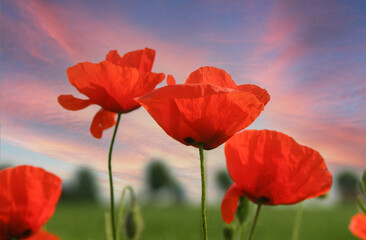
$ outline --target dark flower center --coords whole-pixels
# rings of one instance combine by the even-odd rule
[[[32,231],[31,229],[26,229],[24,232],[19,235],[15,236],[13,236],[9,239],[12,240],[17,240],[29,237],[31,235]]]
[[[270,202],[270,199],[266,197],[262,196],[259,198],[259,202],[263,203],[267,203]]]
[[[186,137],[188,138],[184,138],[184,141],[188,144],[192,144],[192,145],[196,143],[194,139],[190,137]]]
[[[31,235],[32,231],[31,229],[27,229],[22,233],[22,237],[27,237]]]

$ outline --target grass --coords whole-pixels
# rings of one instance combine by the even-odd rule
[[[200,210],[198,206],[173,206],[167,207],[149,206],[145,206],[141,209],[144,220],[144,230],[139,240],[200,240]],[[56,234],[63,240],[101,240],[105,239],[104,232],[104,214],[105,208],[98,205],[86,204],[72,204],[59,204],[53,217],[47,224],[47,230]],[[352,215],[356,213],[356,208],[353,206],[342,206],[331,208],[315,208],[307,207],[304,210],[299,240],[346,240],[358,239],[351,235],[348,229],[349,221]],[[296,208],[292,207],[270,207],[264,206],[260,215],[257,227],[254,234],[253,240],[291,240],[291,235],[296,212]],[[216,240],[221,240],[221,231],[223,224],[221,219],[219,206],[212,207],[208,207],[208,233],[209,239]]]

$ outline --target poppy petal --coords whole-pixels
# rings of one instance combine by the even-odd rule
[[[238,87],[229,74],[225,71],[221,69],[214,67],[201,67],[190,74],[185,83],[186,84],[192,84],[207,83],[216,85],[222,87],[229,88],[238,89]]]
[[[292,138],[282,133],[268,130],[247,130],[233,136],[225,145],[225,151],[227,167],[230,174],[233,180],[241,189],[248,198],[255,202],[265,199],[265,204],[273,205],[282,204],[293,204],[312,197],[317,197],[326,193],[330,190],[332,183],[332,177],[325,164],[324,160],[318,152],[305,146],[300,145]]]
[[[100,62],[102,63],[95,64],[87,62],[81,63],[67,69],[67,73],[70,83],[77,88],[79,92],[89,97],[91,101],[99,105],[109,111],[119,113],[125,113],[133,110],[139,107],[139,104],[133,100],[133,98],[142,96],[156,87],[164,78],[164,74],[140,72],[137,69],[129,67],[120,67],[106,61]]]
[[[87,100],[76,98],[71,95],[61,95],[58,97],[58,101],[61,106],[66,109],[74,111],[83,109],[87,107],[92,104],[93,104],[93,102],[89,100]]]
[[[111,50],[106,56],[106,61],[110,62],[116,65],[123,67],[127,67],[128,66],[124,66],[122,62],[122,58],[119,54],[117,50]]]
[[[140,79],[136,79],[136,83],[131,81],[128,85],[124,86],[126,89],[126,95],[129,96],[130,101],[125,103],[124,108],[139,108],[141,105],[133,99],[137,98],[135,97],[140,97],[150,92],[155,89],[156,85],[157,85],[165,79],[165,75],[162,73],[156,74],[158,73],[140,73],[139,78]]]
[[[263,108],[263,104],[252,94],[210,84],[179,84],[175,85],[170,85],[157,89],[138,99],[137,100],[150,114],[169,136],[186,145],[192,145],[203,144],[204,149],[212,149],[222,144],[234,134],[248,126],[258,117]]]
[[[5,237],[5,239],[15,237],[22,238],[33,235],[46,223],[53,214],[57,203],[61,193],[61,179],[55,175],[48,172],[41,168],[24,165],[12,168],[8,168],[0,171],[0,200],[0,238]]]
[[[352,217],[351,222],[349,226],[350,231],[356,236],[361,239],[366,240],[366,215],[362,213],[358,213]]]
[[[132,67],[137,69],[142,72],[151,72],[155,57],[156,52],[152,49],[146,48],[145,49],[133,51],[127,53],[122,57],[120,56],[116,50],[113,50],[108,53],[106,57],[106,61],[108,61],[116,65],[123,67]]]
[[[237,209],[238,206],[239,196],[242,196],[243,194],[238,186],[234,183],[233,183],[227,191],[222,201],[221,206],[221,213],[223,221],[229,224],[235,219],[235,213]]]
[[[102,109],[98,111],[94,117],[90,127],[90,131],[93,136],[98,139],[100,139],[102,136],[103,131],[115,125],[116,124],[116,120],[115,119],[116,113],[111,112],[103,109]]]
[[[170,85],[175,85],[176,83],[176,82],[173,76],[172,75],[168,75],[167,78],[167,84]]]
[[[246,91],[251,93],[257,97],[259,101],[261,101],[264,105],[264,106],[269,102],[270,98],[270,96],[266,90],[259,87],[255,85],[249,84],[239,85],[238,87],[240,91]]]
[[[32,236],[26,239],[29,240],[60,240],[60,238],[59,237],[55,235],[50,233],[43,230],[42,230],[38,232]]]

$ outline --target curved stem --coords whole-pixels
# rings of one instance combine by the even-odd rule
[[[121,113],[118,113],[117,121],[115,126],[114,131],[111,142],[109,151],[108,164],[109,177],[110,193],[111,214],[111,221],[112,229],[113,239],[116,240],[116,230],[114,212],[114,192],[113,185],[112,166],[112,162],[111,164],[112,159],[112,155],[113,147],[115,140],[116,135],[118,128],[121,116]]]
[[[258,218],[259,214],[261,209],[262,203],[260,200],[257,205],[257,209],[255,215],[249,235],[248,240],[251,240],[253,234]]]
[[[202,240],[207,240],[208,238],[207,234],[207,230],[206,205],[206,188],[205,171],[204,158],[203,145],[199,145],[200,164],[201,174],[201,188],[202,186],[201,195],[201,211],[202,231]]]
[[[292,240],[297,240],[298,238],[301,222],[303,209],[303,203],[301,202],[298,206],[296,216],[295,223],[292,236]]]

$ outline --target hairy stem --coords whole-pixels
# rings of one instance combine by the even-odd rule
[[[254,231],[259,215],[261,209],[262,203],[260,200],[257,205],[257,209],[255,215],[249,235],[248,240],[251,240],[253,235]]]
[[[115,126],[114,131],[111,142],[109,151],[108,164],[109,177],[110,193],[111,214],[111,220],[112,230],[113,240],[116,240],[116,230],[114,212],[115,214],[114,205],[114,192],[113,185],[112,166],[112,155],[113,147],[115,140],[116,135],[120,121],[121,115],[121,113],[118,113],[117,121]]]
[[[207,222],[206,211],[207,213],[206,206],[206,185],[205,172],[204,157],[204,153],[203,146],[201,145],[199,145],[200,162],[201,176],[201,188],[202,186],[201,195],[201,211],[202,231],[202,240],[206,240],[208,239],[207,232]]]
[[[292,240],[297,240],[298,238],[301,222],[303,209],[303,203],[301,202],[298,206],[296,216],[294,227],[293,229]]]
[[[245,224],[246,223],[239,223],[239,240],[243,240],[244,239],[244,235],[245,231],[244,232]]]

